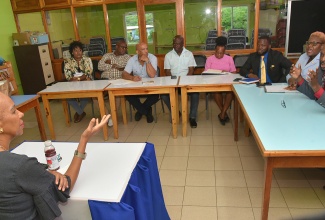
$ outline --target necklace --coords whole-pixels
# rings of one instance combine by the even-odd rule
[[[0,148],[4,150],[4,151],[8,151],[8,149],[6,149],[1,145],[0,144]]]

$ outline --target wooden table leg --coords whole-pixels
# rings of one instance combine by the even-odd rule
[[[114,138],[117,139],[119,138],[118,132],[118,128],[117,115],[116,104],[115,97],[112,91],[109,91],[109,98],[111,111],[111,115],[113,123]],[[125,109],[125,100],[123,96],[124,101],[121,100],[122,110],[123,108],[123,104]],[[123,113],[123,110],[122,111]]]
[[[250,129],[248,124],[247,119],[245,119],[244,132],[246,137],[249,137],[250,133]]]
[[[37,120],[40,133],[41,137],[41,138],[43,141],[47,140],[45,129],[41,113],[40,108],[39,102],[38,99],[34,100],[37,102],[36,106],[34,108]]]
[[[238,101],[236,97],[234,99],[234,140],[237,141],[238,141]]]
[[[171,112],[172,125],[173,135],[174,138],[177,138],[177,121],[178,115],[176,99],[175,92],[175,88],[171,88],[169,89],[170,95]]]
[[[53,124],[51,112],[49,104],[49,100],[47,99],[46,95],[42,95],[43,106],[44,106],[46,118],[47,118],[47,122],[49,127],[51,138],[51,140],[55,140],[56,138]]]
[[[98,96],[97,96],[99,108],[100,110],[101,118],[106,114],[105,109],[104,99],[104,95],[102,91],[100,91],[99,93],[98,91]],[[103,126],[103,132],[104,140],[107,141],[108,139],[108,126],[106,125],[107,126]],[[115,104],[115,99],[114,102]]]
[[[268,215],[270,196],[272,180],[273,162],[273,158],[267,157],[269,158],[265,158],[265,162],[264,173],[265,176],[264,181],[264,189],[263,194],[261,218],[262,220],[266,220],[268,219]]]
[[[126,124],[128,123],[127,119],[126,110],[126,101],[125,96],[123,96],[119,99],[121,99],[122,116],[123,120],[123,124],[127,125]]]
[[[69,128],[71,126],[70,117],[69,117],[70,115],[69,114],[67,100],[65,99],[63,99],[62,102],[64,112],[66,124]],[[71,112],[70,113],[71,115]]]
[[[181,93],[182,109],[182,125],[183,137],[186,137],[187,135],[187,121],[188,109],[187,111],[188,107],[187,106],[188,102],[187,89],[186,87],[182,87],[181,89]]]

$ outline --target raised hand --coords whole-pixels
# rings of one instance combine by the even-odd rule
[[[108,119],[112,116],[110,115],[104,115],[101,120],[100,123],[98,119],[92,118],[88,126],[84,132],[83,131],[82,136],[88,139],[99,131],[103,126],[107,125]]]
[[[297,80],[300,76],[301,78],[301,71],[302,73],[301,64],[298,64],[298,67],[295,67],[293,63],[290,69],[290,73],[291,77]]]
[[[318,81],[318,68],[315,70],[317,71],[309,70],[307,81],[311,84],[310,85],[314,92],[317,92],[321,87],[321,86]]]

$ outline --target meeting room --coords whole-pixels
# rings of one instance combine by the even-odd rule
[[[325,123],[325,1],[320,0],[11,0],[0,1],[0,24],[1,28],[0,65],[0,219],[157,220],[310,220],[325,220],[325,148],[320,138],[323,134],[321,126]]]

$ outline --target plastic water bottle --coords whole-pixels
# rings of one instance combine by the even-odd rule
[[[61,167],[60,166],[56,152],[55,148],[52,144],[51,140],[48,140],[44,142],[45,147],[44,148],[45,155],[47,163],[47,165],[50,167],[47,169],[52,170],[57,170]]]

